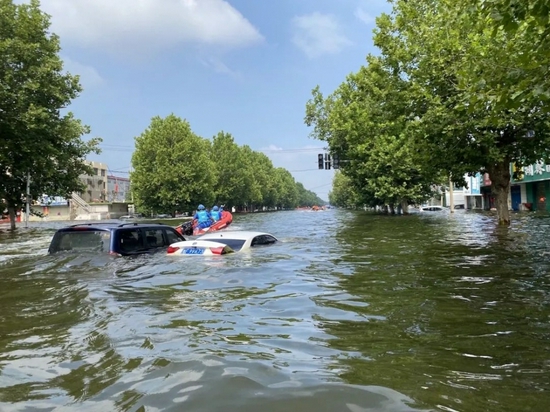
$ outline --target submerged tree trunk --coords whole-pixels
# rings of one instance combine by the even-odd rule
[[[505,159],[489,168],[488,169],[489,175],[491,182],[491,191],[495,198],[495,205],[497,210],[498,222],[502,225],[510,225],[510,216],[508,204],[508,197],[510,190],[510,185],[511,175],[509,167],[510,163],[510,159]]]
[[[409,207],[407,200],[402,200],[401,203],[400,203],[403,215],[408,215],[409,213],[408,207]]]
[[[15,231],[16,229],[16,212],[14,207],[12,206],[8,206],[8,212],[10,220],[10,230]]]

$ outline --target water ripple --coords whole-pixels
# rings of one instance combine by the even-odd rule
[[[102,256],[45,255],[48,243],[59,223],[39,225],[16,235],[1,233],[0,271],[0,409],[4,411],[57,410],[174,411],[280,411],[295,408],[305,411],[401,411],[424,410],[467,411],[540,409],[548,400],[550,363],[546,356],[550,334],[550,298],[548,217],[517,216],[511,229],[498,227],[491,215],[472,213],[394,217],[342,211],[311,213],[290,212],[236,216],[235,228],[266,230],[282,240],[274,247],[216,258],[167,260],[162,254],[131,259]]]

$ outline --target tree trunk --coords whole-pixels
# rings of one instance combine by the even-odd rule
[[[391,215],[395,215],[395,207],[392,203],[390,206],[389,204],[389,207]]]
[[[491,182],[491,190],[495,198],[495,205],[497,210],[498,222],[501,225],[510,225],[510,216],[508,204],[508,197],[510,190],[510,182],[511,176],[509,167],[510,163],[510,159],[505,159],[489,168],[488,169],[489,175]]]
[[[408,215],[409,213],[408,208],[409,206],[407,200],[402,200],[401,203],[401,207],[403,215]]]
[[[12,206],[8,206],[8,210],[10,221],[10,229],[11,231],[15,231],[16,229],[16,212],[14,207]]]

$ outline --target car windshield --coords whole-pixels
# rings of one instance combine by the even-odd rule
[[[241,249],[245,242],[245,240],[241,239],[217,238],[215,239],[208,239],[216,242],[225,244],[231,248],[232,250],[237,251]]]
[[[84,231],[78,230],[66,231],[56,233],[52,242],[50,249],[50,253],[53,253],[65,251],[71,251],[80,252],[84,251],[103,252],[109,252],[110,238],[110,231],[92,230],[86,230]]]

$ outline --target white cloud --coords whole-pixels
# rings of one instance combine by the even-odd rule
[[[203,45],[220,46],[226,48],[247,46],[261,42],[263,38],[257,29],[237,10],[224,0],[48,0],[42,0],[42,8],[52,16],[52,31],[61,36],[62,43],[85,47],[96,48],[112,52],[126,54],[131,53],[150,54],[161,49],[172,48],[186,43]]]
[[[100,74],[98,73],[96,69],[91,66],[85,65],[73,60],[66,56],[61,56],[64,63],[64,70],[69,73],[73,75],[80,75],[80,82],[84,90],[101,85],[104,81]]]
[[[334,16],[322,14],[317,12],[308,15],[298,16],[293,19],[294,33],[292,41],[299,48],[306,53],[309,58],[315,58],[325,54],[335,54],[345,47],[353,43],[341,32],[341,28]]]
[[[368,25],[370,25],[374,23],[375,22],[375,18],[367,12],[361,7],[357,7],[357,8],[354,13],[356,17],[364,23]]]

